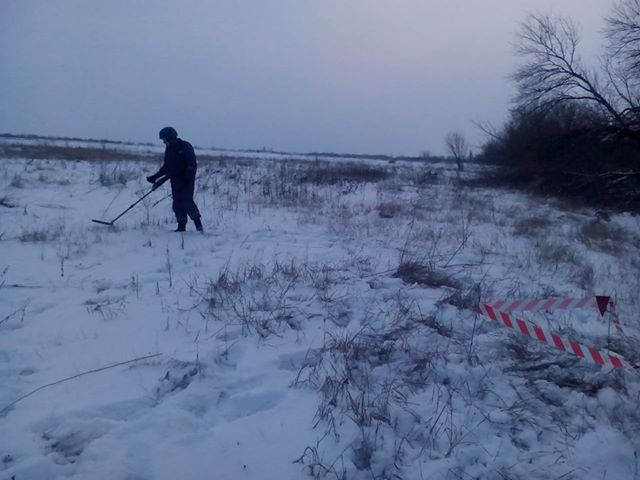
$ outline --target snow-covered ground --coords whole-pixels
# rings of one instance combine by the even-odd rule
[[[478,299],[614,296],[626,338],[594,310],[522,313],[522,317],[603,351],[609,349],[629,362],[639,362],[640,218],[627,214],[598,215],[518,193],[463,186],[449,168],[415,164],[342,166],[289,159],[200,162],[197,198],[207,233],[174,234],[167,186],[153,193],[112,227],[91,223],[91,218],[111,220],[149,189],[143,178],[158,166],[147,163],[1,159],[0,182],[0,479],[275,479],[314,478],[499,479],[640,479],[637,453],[640,448],[640,377],[633,369],[613,370],[565,353],[475,315]]]

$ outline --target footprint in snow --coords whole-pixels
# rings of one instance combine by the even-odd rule
[[[229,422],[242,418],[251,416],[255,414],[273,409],[278,405],[284,396],[284,392],[274,391],[261,393],[251,393],[243,395],[228,396],[221,393],[219,401],[219,408],[218,412],[222,418]]]
[[[107,434],[122,423],[138,416],[142,410],[151,408],[152,404],[146,399],[122,401],[96,408],[73,412],[68,414],[51,416],[35,423],[32,429],[40,438],[43,443],[43,450],[46,455],[51,455],[54,462],[59,465],[75,463],[83,452],[91,443]]]
[[[173,392],[185,390],[196,377],[201,368],[200,364],[195,362],[183,362],[175,360],[170,362],[165,374],[159,381],[155,389],[155,399],[158,403],[167,395]]]

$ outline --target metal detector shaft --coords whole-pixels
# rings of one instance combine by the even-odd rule
[[[168,180],[170,178],[166,176],[155,182],[151,190],[141,197],[115,218],[112,221],[108,222],[100,220],[92,219],[92,222],[107,225],[113,226],[115,222],[133,208],[144,199]]]

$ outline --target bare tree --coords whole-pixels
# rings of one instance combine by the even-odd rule
[[[607,39],[606,53],[603,64],[610,89],[614,91],[619,101],[618,106],[621,116],[631,129],[637,131],[640,127],[640,0],[626,0],[616,4],[611,15],[605,19],[606,23],[605,35]]]
[[[518,88],[518,94],[515,100],[517,107],[527,110],[548,110],[567,102],[580,102],[588,104],[604,121],[604,130],[625,135],[640,141],[640,55],[640,0],[621,0],[606,20],[607,28],[605,32],[606,43],[600,69],[586,67],[579,54],[579,37],[576,27],[569,19],[548,15],[530,15],[524,23],[518,36],[516,52],[527,61],[518,68],[513,76]]]
[[[446,147],[448,152],[455,160],[459,171],[463,171],[463,162],[469,155],[470,150],[464,135],[458,131],[448,133],[445,140]]]
[[[569,19],[547,15],[530,15],[522,26],[522,31],[518,34],[517,53],[529,61],[517,69],[513,77],[518,86],[517,105],[526,109],[549,109],[564,101],[592,101],[603,110],[613,116],[617,113],[607,98],[603,95],[596,71],[586,68],[583,64],[578,52],[579,39],[576,28]]]
[[[604,50],[599,62],[587,65],[579,54],[579,37],[576,27],[569,19],[552,15],[529,15],[523,24],[517,38],[516,51],[524,60],[512,76],[518,86],[514,113],[516,133],[525,134],[524,138],[535,138],[542,130],[545,144],[530,157],[529,165],[547,165],[545,157],[550,156],[558,167],[557,178],[544,177],[556,182],[559,187],[601,198],[616,199],[617,204],[632,205],[639,201],[640,164],[637,153],[640,142],[640,0],[617,0],[605,22],[603,42]],[[544,134],[544,122],[553,127],[548,134]],[[534,124],[529,130],[523,119],[533,120]],[[510,137],[516,145],[522,141],[522,137]],[[583,155],[578,159],[574,153],[581,148]]]
[[[627,0],[615,5],[612,14],[606,18],[606,36],[609,42],[607,46],[607,50],[612,57],[620,59],[624,65],[627,73],[636,79],[640,78],[640,0]]]

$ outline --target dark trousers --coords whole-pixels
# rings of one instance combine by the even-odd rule
[[[195,179],[190,179],[186,181],[183,179],[171,179],[171,187],[173,202],[172,206],[176,219],[178,223],[187,223],[187,215],[193,220],[200,219],[200,213],[196,204],[195,203],[193,198],[195,186]]]

